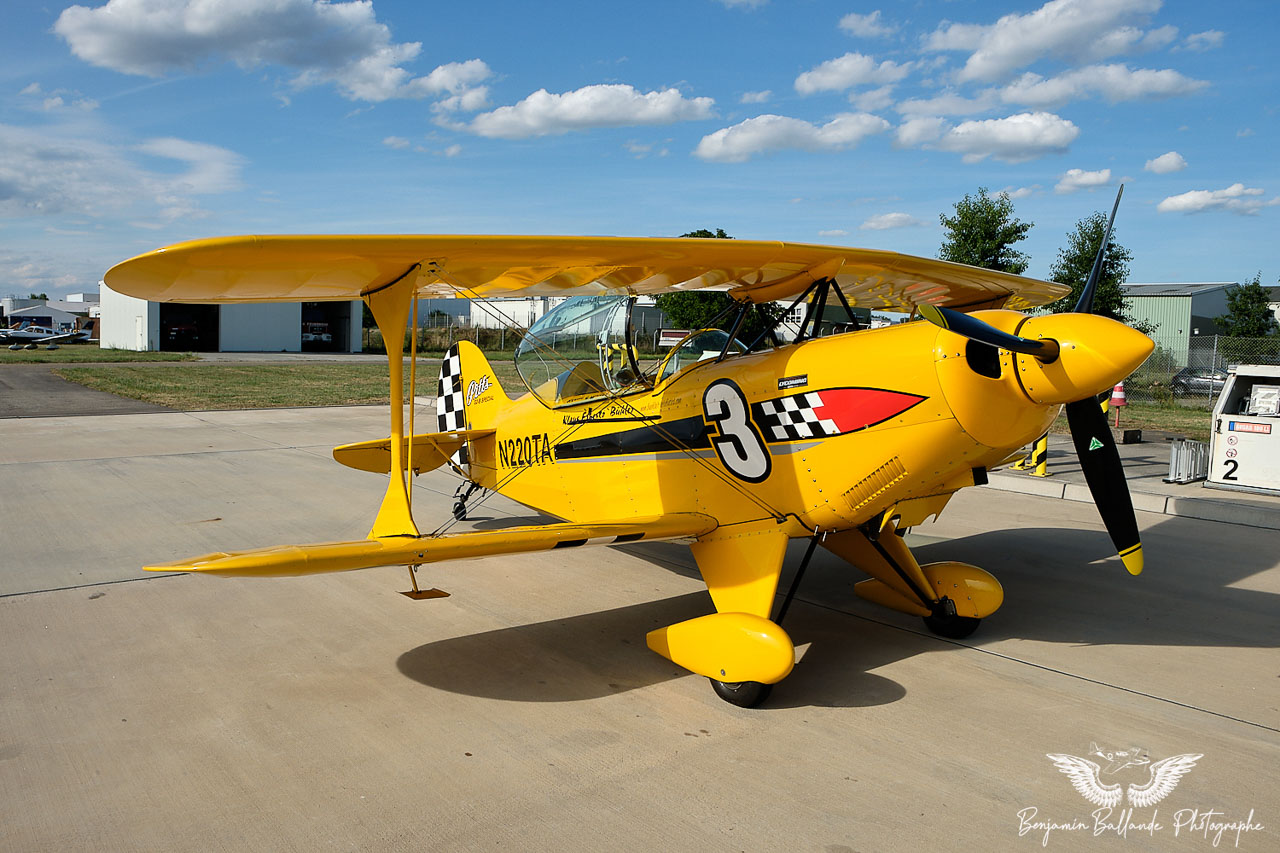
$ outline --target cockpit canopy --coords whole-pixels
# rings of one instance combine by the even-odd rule
[[[530,326],[516,349],[514,360],[518,372],[526,386],[546,406],[572,405],[608,396],[620,396],[648,390],[696,364],[747,352],[746,345],[719,329],[694,330],[664,356],[639,355],[631,322],[635,298],[627,295],[608,294],[571,297]]]
[[[630,333],[630,312],[634,298],[625,294],[605,294],[574,297],[566,301],[543,316],[528,329],[516,350],[514,359],[518,373],[531,392],[546,405],[559,405],[603,396],[629,393],[651,387],[650,381],[641,375]]]

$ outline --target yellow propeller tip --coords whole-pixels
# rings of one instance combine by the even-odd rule
[[[1136,576],[1141,574],[1144,568],[1144,559],[1141,544],[1132,550],[1122,554],[1120,556],[1126,569],[1131,575]]]

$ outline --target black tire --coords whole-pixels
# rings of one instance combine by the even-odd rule
[[[770,695],[773,685],[750,681],[731,683],[722,682],[714,679],[709,679],[717,695],[723,700],[739,707],[750,708],[756,707],[763,703]]]
[[[974,617],[965,617],[957,615],[930,615],[923,617],[924,623],[930,632],[941,637],[958,640],[969,637],[978,627],[982,620]]]
[[[1184,385],[1180,383],[1176,383],[1171,386],[1171,393],[1176,397],[1185,397],[1188,393],[1188,388]]]
[[[453,503],[452,513],[454,518],[459,521],[465,520],[467,513],[466,504],[461,501]]]

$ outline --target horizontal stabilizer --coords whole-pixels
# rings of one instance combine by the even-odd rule
[[[678,513],[619,522],[561,523],[432,536],[385,538],[274,547],[239,552],[217,552],[190,559],[143,567],[150,572],[191,572],[228,576],[272,577],[305,575],[395,565],[410,565],[575,547],[701,536],[717,528],[715,519],[698,513]]]
[[[440,433],[418,434],[404,438],[403,464],[407,468],[411,463],[414,473],[420,474],[438,468],[467,442],[494,434],[492,429],[464,430]],[[391,437],[337,446],[333,451],[333,459],[348,467],[375,473],[389,473],[391,469]]]

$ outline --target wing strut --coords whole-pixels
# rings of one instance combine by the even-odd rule
[[[363,296],[381,332],[388,360],[390,403],[390,442],[391,462],[388,488],[369,535],[370,539],[404,536],[416,537],[420,535],[411,514],[405,468],[403,354],[404,334],[421,270],[421,264],[415,264],[400,278]]]

